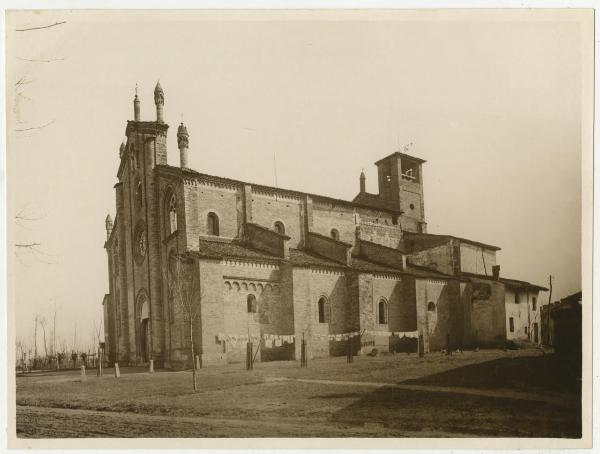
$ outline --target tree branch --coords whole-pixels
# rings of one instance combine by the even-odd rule
[[[31,80],[26,80],[24,76],[15,83],[15,86],[25,85],[31,83],[35,81]]]
[[[27,128],[21,129],[15,129],[16,132],[23,132],[31,130],[38,130],[46,127],[54,123],[55,119],[54,119],[49,122],[45,124],[40,126]]]
[[[62,58],[59,58],[46,60],[40,59],[32,59],[17,57],[18,60],[31,62],[38,63],[48,63],[58,61],[62,61],[66,59]]]
[[[21,32],[35,30],[45,29],[64,24],[67,22],[65,21],[60,21],[62,22],[57,22],[49,25],[37,27],[25,28],[21,29],[17,29],[14,31]]]
[[[36,247],[41,245],[41,243],[27,243],[25,244],[15,244],[15,247],[32,248]]]

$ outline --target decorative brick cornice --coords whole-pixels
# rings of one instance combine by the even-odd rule
[[[312,274],[321,274],[332,275],[341,276],[345,275],[345,271],[340,271],[328,268],[324,268],[312,266],[310,268]]]
[[[275,188],[271,189],[263,187],[254,188],[254,186],[252,190],[253,195],[256,195],[260,197],[270,198],[280,200],[286,200],[294,202],[300,202],[302,199],[300,194],[283,190],[279,190]]]
[[[145,121],[131,121],[131,120],[127,122],[126,135],[129,136],[130,132],[135,132],[150,135],[162,136],[166,136],[169,126],[164,123]]]
[[[391,280],[400,281],[402,280],[402,276],[398,274],[377,273],[376,273],[372,273],[372,274],[374,278]]]
[[[275,270],[279,270],[279,266],[276,264],[261,260],[257,259],[225,258],[221,261],[224,265],[233,266],[243,266],[247,267],[268,269]]]

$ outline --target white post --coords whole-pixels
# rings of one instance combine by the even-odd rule
[[[149,373],[154,373],[154,364],[152,358],[149,363]]]
[[[81,381],[85,381],[87,379],[86,374],[85,366],[83,364],[81,367]]]
[[[119,365],[120,364],[116,363],[114,365],[115,371],[114,369],[115,378],[119,378],[120,376],[120,372]]]

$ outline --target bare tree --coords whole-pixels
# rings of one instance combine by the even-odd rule
[[[52,354],[55,355],[56,353],[56,318],[57,312],[56,307],[56,303],[54,303],[53,321],[52,338]]]
[[[193,377],[193,387],[195,393],[197,390],[196,353],[194,343],[194,324],[200,315],[200,311],[202,296],[197,275],[194,265],[193,260],[188,257],[173,254],[169,258],[166,280],[168,286],[169,296],[175,310],[182,315],[184,321],[189,331],[189,340],[191,354]]]
[[[26,369],[26,365],[25,358],[27,350],[27,347],[25,341],[21,339],[17,339],[16,342],[16,365],[18,369],[19,365],[23,371]]]
[[[39,323],[42,328],[43,333],[44,353],[47,359],[48,353],[46,336],[46,333],[47,321],[45,317],[41,317],[39,320]]]
[[[94,334],[94,339],[98,345],[99,345],[101,337],[102,325],[102,321],[101,319],[98,323],[97,320],[93,320]]]
[[[37,356],[37,329],[39,317],[36,313],[34,323],[34,361],[36,360]]]

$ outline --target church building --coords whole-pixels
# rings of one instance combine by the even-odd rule
[[[188,167],[189,133],[182,122],[177,131],[180,167],[167,165],[167,125],[163,119],[164,91],[158,83],[154,91],[156,120],[141,121],[138,95],[134,100],[134,119],[127,122],[115,187],[116,216],[106,218],[109,289],[103,300],[106,351],[110,361],[136,365],[151,360],[159,367],[183,368],[192,365],[191,341],[203,367],[245,360],[247,339],[252,340],[257,361],[300,359],[301,340],[305,340],[308,358],[345,355],[351,344],[356,353],[400,351],[419,340],[425,352],[449,348],[498,347],[512,339],[538,342],[540,286],[502,277],[495,258],[499,247],[451,235],[428,234],[423,193],[423,159],[397,151],[377,161],[379,193],[367,193],[364,173],[360,174],[358,195],[351,201],[204,174]]]

